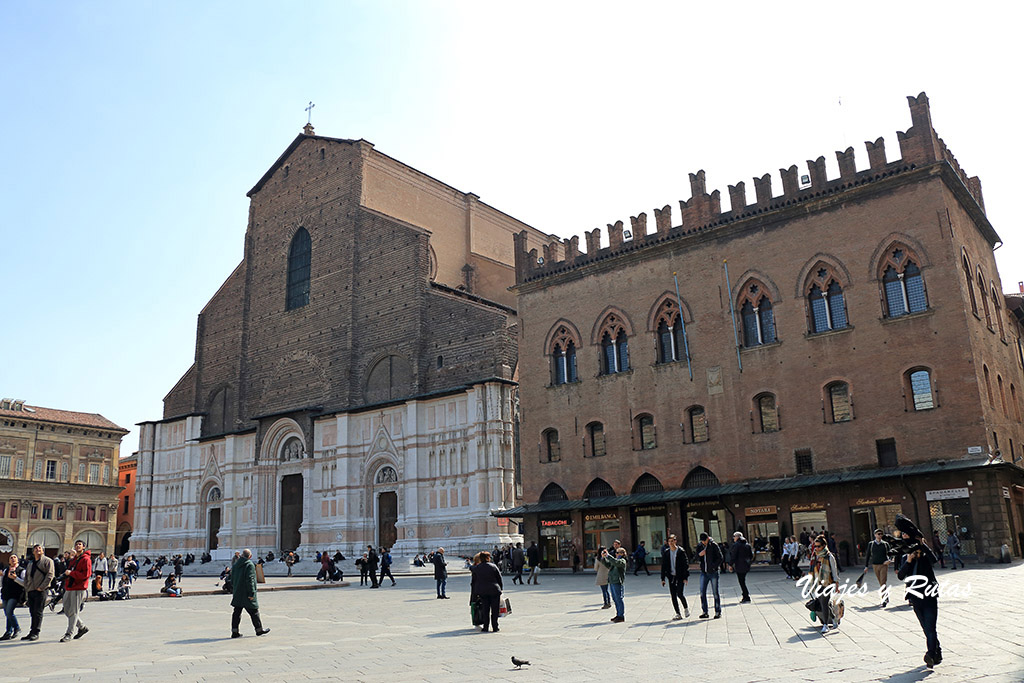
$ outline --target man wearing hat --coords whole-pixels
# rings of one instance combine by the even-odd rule
[[[747,603],[751,602],[746,583],[746,575],[750,570],[754,556],[751,548],[740,531],[736,531],[733,535],[734,542],[730,550],[729,559],[730,569],[736,574],[742,593],[741,603]]]

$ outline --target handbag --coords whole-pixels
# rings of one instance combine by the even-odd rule
[[[511,607],[510,602],[507,598],[501,602],[499,608],[499,618],[506,616],[512,613],[512,609]]]
[[[484,624],[482,605],[479,600],[475,600],[470,603],[470,607],[472,623],[475,627]]]

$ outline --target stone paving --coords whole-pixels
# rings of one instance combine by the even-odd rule
[[[502,620],[500,634],[483,634],[469,626],[468,575],[449,579],[450,600],[436,600],[431,578],[399,576],[397,586],[374,590],[353,585],[322,590],[280,590],[260,596],[264,622],[273,632],[257,639],[244,619],[242,639],[229,639],[230,599],[224,595],[88,603],[82,617],[91,630],[83,639],[57,643],[67,622],[47,611],[40,642],[0,642],[0,683],[38,678],[98,681],[135,680],[326,680],[369,681],[528,680],[591,681],[609,678],[706,681],[820,681],[833,673],[838,681],[1024,681],[1024,563],[939,571],[941,585],[951,594],[955,584],[970,595],[940,600],[939,633],[946,660],[930,672],[923,666],[924,637],[895,580],[889,607],[880,610],[877,592],[847,597],[847,613],[839,631],[823,636],[809,619],[798,589],[777,570],[752,572],[747,579],[754,602],[740,605],[735,576],[722,576],[723,619],[700,621],[695,577],[686,590],[692,618],[673,622],[670,600],[657,575],[626,578],[626,624],[608,623],[615,610],[603,610],[593,574],[543,573],[539,586],[505,586],[514,613]],[[309,583],[309,579],[272,579],[269,586]],[[514,670],[511,655],[532,661],[532,666]],[[211,583],[211,578],[185,578],[184,586]],[[853,581],[860,571],[849,569],[843,575]],[[19,609],[23,627],[29,615]]]

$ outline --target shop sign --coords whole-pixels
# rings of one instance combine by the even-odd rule
[[[497,525],[503,527],[507,527],[510,521],[508,517],[497,517]]]
[[[718,500],[709,500],[705,501],[693,501],[687,502],[686,506],[688,509],[699,508],[715,508],[722,507],[722,503]]]
[[[926,501],[934,501],[964,498],[969,498],[969,493],[967,487],[962,487],[960,488],[956,488],[937,490],[926,491]]]
[[[1008,499],[1011,498],[1010,491],[1008,487],[1002,487],[1002,489],[1003,497]]]
[[[584,515],[584,521],[591,521],[618,520],[618,513],[614,512],[609,512],[605,513],[592,513]]]
[[[870,506],[884,504],[894,504],[899,502],[896,497],[888,496],[877,496],[872,498],[865,498],[857,499],[853,502],[853,506]]]
[[[804,504],[797,504],[791,505],[791,512],[798,512],[811,511],[824,510],[826,507],[824,503],[806,503]]]
[[[665,513],[665,505],[651,505],[647,506],[639,507],[635,508],[635,512],[638,514],[649,513]]]
[[[777,515],[777,506],[773,505],[768,506],[752,507],[745,508],[745,516],[758,516]]]
[[[541,520],[539,524],[543,527],[551,527],[564,526],[571,525],[571,520],[567,519],[557,519],[555,520]]]

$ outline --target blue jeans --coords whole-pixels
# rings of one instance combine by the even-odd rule
[[[444,596],[446,588],[446,579],[437,579],[437,596]]]
[[[960,564],[961,568],[965,568],[965,565],[960,557],[960,553],[957,551],[950,551],[950,557],[952,564],[953,569],[955,569],[958,561]]]
[[[611,583],[608,586],[613,601],[615,605],[617,617],[624,617],[624,585],[620,583]]]
[[[923,599],[911,598],[911,603],[926,638],[927,650],[927,654],[937,657],[941,657],[941,649],[937,636],[937,599],[927,597]]]
[[[607,584],[600,586],[603,596],[603,604],[608,605],[611,603],[609,589]]]
[[[721,601],[719,591],[719,580],[720,576],[717,570],[712,572],[702,572],[700,578],[701,602],[703,614],[708,614],[707,588],[710,583],[713,589],[715,613],[720,614],[722,610],[721,607]]]
[[[17,599],[11,598],[3,602],[4,613],[6,617],[6,633],[13,634],[20,630],[18,621],[15,615],[15,609],[17,605]]]

